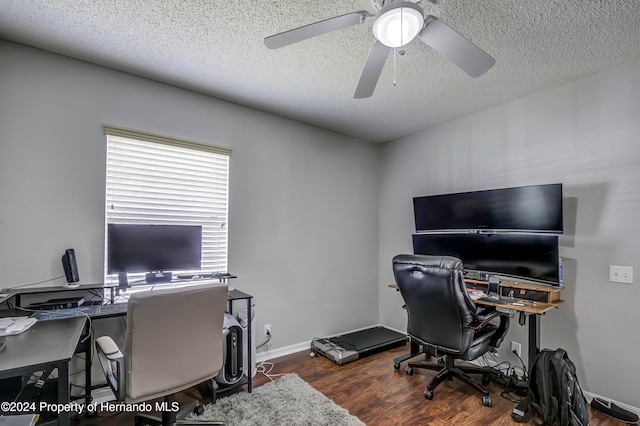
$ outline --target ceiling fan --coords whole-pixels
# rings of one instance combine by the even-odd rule
[[[327,19],[267,37],[263,41],[269,49],[276,49],[314,37],[365,22],[368,18],[374,18],[373,29],[375,40],[371,48],[354,95],[356,99],[370,97],[373,93],[391,48],[404,46],[416,37],[445,57],[473,78],[483,74],[493,66],[495,62],[493,58],[453,29],[432,15],[425,16],[418,4],[423,0],[406,1],[388,0],[371,0],[378,11],[375,15],[365,10],[354,12]],[[442,0],[428,0],[435,5]]]

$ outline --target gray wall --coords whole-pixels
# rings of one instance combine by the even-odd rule
[[[221,144],[232,148],[230,188],[230,270],[241,277],[233,285],[255,295],[258,336],[264,323],[272,324],[275,349],[297,344],[313,337],[341,332],[380,322],[404,330],[406,321],[398,294],[386,286],[393,282],[390,261],[394,254],[411,251],[412,196],[562,181],[565,192],[565,234],[561,238],[561,254],[566,260],[564,306],[542,317],[542,346],[566,348],[578,365],[581,382],[585,390],[639,407],[637,355],[636,306],[640,296],[639,286],[608,283],[608,264],[633,266],[639,278],[640,144],[640,62],[632,63],[425,131],[380,147],[195,93],[0,40],[0,287],[11,287],[62,275],[60,257],[65,248],[75,247],[82,283],[100,282],[103,270],[105,143],[101,124],[109,123]],[[507,339],[526,343],[525,328],[513,325]],[[516,361],[503,351],[502,358]]]
[[[380,161],[380,321],[401,330],[407,326],[399,295],[386,287],[393,281],[390,261],[395,254],[412,251],[411,235],[414,231],[411,199],[415,196],[543,183],[563,183],[564,193],[565,234],[560,238],[560,254],[564,258],[565,304],[541,318],[541,347],[564,347],[577,365],[581,384],[585,390],[640,408],[640,371],[637,367],[637,356],[640,352],[637,314],[640,297],[640,187],[640,62],[634,62],[472,115],[387,144],[382,149]],[[633,266],[635,270],[635,285],[609,283],[609,265]],[[514,322],[501,351],[502,359],[519,364],[508,352],[510,339],[523,342],[523,353],[527,347],[526,329]]]
[[[262,336],[262,324],[271,323],[274,348],[288,346],[322,336],[377,323],[377,249],[377,147],[368,143],[184,90],[5,41],[0,41],[0,270],[0,287],[8,288],[63,275],[60,258],[65,248],[74,247],[82,284],[102,281],[104,248],[105,142],[102,125],[106,123],[225,145],[233,149],[230,168],[229,269],[240,277],[231,284],[255,296],[257,335]]]

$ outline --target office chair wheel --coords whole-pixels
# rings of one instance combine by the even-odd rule
[[[428,389],[424,391],[424,397],[428,400],[432,400],[433,398],[433,390]]]
[[[413,375],[413,368],[409,366],[408,365],[405,369],[405,374],[410,376]]]
[[[204,407],[201,405],[199,405],[195,407],[193,411],[194,413],[194,414],[198,415],[198,416],[203,414],[204,412]]]
[[[394,362],[394,366],[393,364],[394,369],[399,370],[400,368],[400,363],[398,362]]]
[[[482,405],[487,407],[491,407],[492,406],[492,402],[490,396],[488,395],[483,395],[482,398]]]

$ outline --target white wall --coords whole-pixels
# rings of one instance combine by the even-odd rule
[[[381,152],[380,199],[380,322],[399,329],[406,328],[406,320],[399,294],[386,287],[392,282],[391,259],[396,254],[412,251],[411,235],[414,231],[411,197],[462,191],[558,182],[563,183],[564,195],[565,234],[560,238],[560,254],[564,258],[565,304],[541,318],[541,347],[564,347],[578,367],[580,383],[585,390],[640,408],[640,371],[637,367],[637,356],[640,352],[637,311],[640,298],[640,148],[640,62],[633,62],[553,89],[542,92],[385,144]],[[635,270],[635,285],[609,283],[609,265],[633,266]],[[514,321],[501,352],[503,358],[518,363],[508,352],[510,339],[527,344],[526,329]]]
[[[63,275],[60,259],[65,248],[75,248],[81,283],[101,282],[103,276],[105,172],[105,141],[102,125],[107,123],[224,145],[233,149],[230,166],[229,270],[240,277],[231,284],[255,296],[258,336],[262,336],[262,324],[271,323],[275,348],[377,323],[377,249],[377,148],[371,144],[171,86],[0,40],[0,271],[0,287],[8,288]],[[64,278],[54,283],[64,285]]]

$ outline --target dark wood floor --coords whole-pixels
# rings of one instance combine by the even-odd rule
[[[494,383],[490,384],[492,407],[483,407],[480,394],[457,380],[443,383],[435,389],[433,401],[424,399],[423,392],[428,382],[437,372],[417,369],[411,377],[404,373],[405,362],[400,370],[393,369],[393,359],[408,351],[408,347],[400,347],[374,355],[340,366],[323,357],[312,357],[305,351],[272,360],[274,365],[271,374],[296,373],[315,388],[370,426],[383,425],[517,425],[510,416],[515,404],[501,396],[501,387]],[[111,426],[132,424],[132,414],[98,413],[97,417],[76,419],[72,424],[80,426],[96,425]],[[590,426],[625,425],[596,412],[590,410]],[[198,390],[194,388],[180,394],[177,400],[202,399]],[[254,381],[254,387],[267,383],[270,379],[257,372]]]

